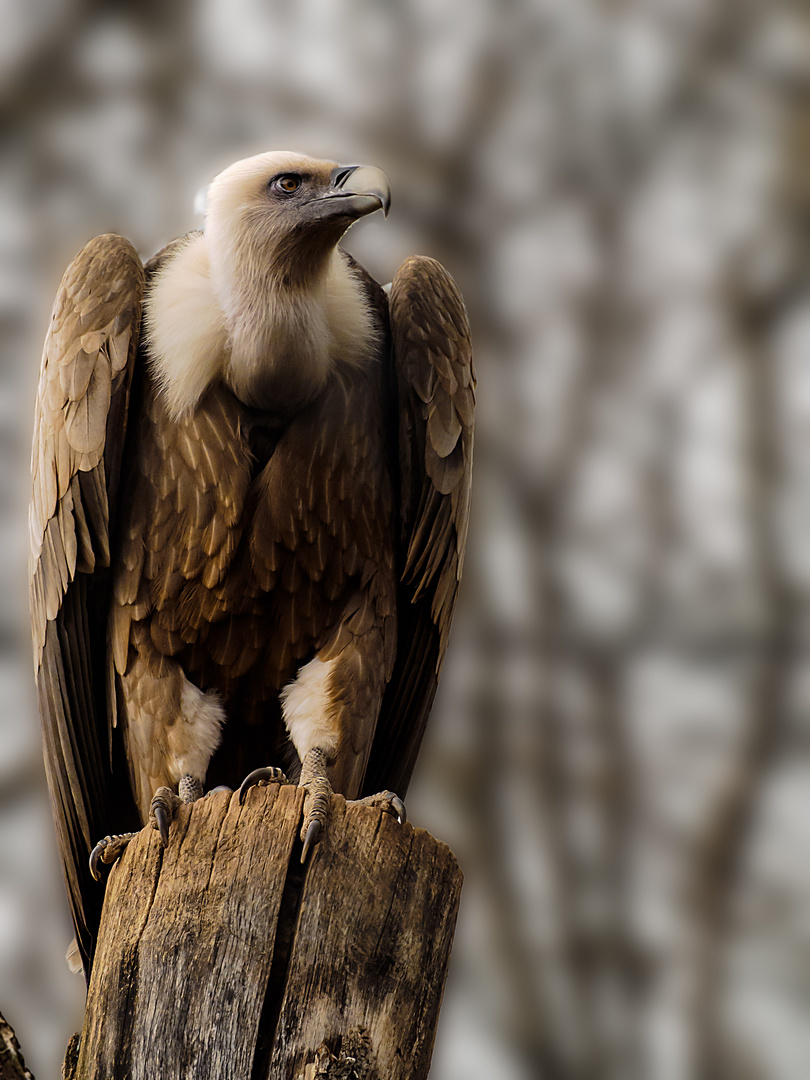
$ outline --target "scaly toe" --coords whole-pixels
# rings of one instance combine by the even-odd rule
[[[301,856],[301,863],[305,862],[310,851],[325,829],[333,792],[328,780],[324,777],[319,777],[309,781],[306,787],[303,822],[300,835],[304,845]]]
[[[320,749],[312,749],[306,753],[302,765],[300,785],[305,791],[303,822],[300,835],[303,842],[301,864],[305,862],[310,851],[325,829],[333,794],[333,790],[326,774],[326,756]]]
[[[399,824],[404,824],[407,820],[406,810],[403,801],[393,792],[387,790],[382,792],[357,800],[357,804],[378,808],[391,815],[397,818]]]
[[[166,787],[159,787],[154,795],[150,807],[150,821],[158,831],[164,848],[168,847],[169,828],[175,812],[178,806],[182,805],[182,800],[170,789]]]
[[[270,766],[259,768],[251,772],[243,781],[239,789],[239,804],[242,805],[249,789],[254,786],[265,786],[271,783],[280,784],[287,784],[287,778],[283,771],[277,767]]]

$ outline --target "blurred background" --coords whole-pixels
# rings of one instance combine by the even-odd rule
[[[467,877],[431,1077],[435,1080],[805,1080],[810,1074],[810,425],[810,11],[802,2],[736,0],[206,0],[190,3],[4,0],[0,49],[0,596],[0,1002],[38,1079],[56,1078],[68,1036],[80,1026],[84,986],[62,960],[70,935],[42,773],[27,628],[25,516],[30,435],[41,344],[63,267],[88,237],[111,229],[126,234],[145,257],[195,225],[194,193],[232,159],[279,147],[382,166],[393,180],[393,214],[354,229],[347,244],[383,283],[412,251],[439,257],[462,285],[473,325],[480,387],[473,512],[465,580],[442,686],[408,803],[410,817],[452,846]]]

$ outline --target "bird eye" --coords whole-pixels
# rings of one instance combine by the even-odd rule
[[[281,194],[290,195],[296,192],[301,187],[302,179],[298,174],[283,174],[274,178],[270,183],[271,189]]]

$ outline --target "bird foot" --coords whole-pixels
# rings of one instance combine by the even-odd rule
[[[406,823],[407,817],[404,802],[393,792],[387,790],[354,801],[354,805],[361,805],[379,808],[395,817],[400,824]]]
[[[108,865],[112,864],[120,857],[132,838],[136,836],[137,832],[127,832],[129,833],[106,836],[94,846],[89,859],[89,865],[92,876],[96,881],[100,881],[100,862]]]
[[[181,805],[193,803],[203,795],[203,785],[201,780],[190,775],[184,775],[179,781],[177,794],[167,787],[159,787],[153,797],[150,808],[149,822],[159,831],[162,845],[165,849],[168,843],[169,827],[177,809]],[[95,880],[100,880],[100,863],[112,864],[119,858],[137,832],[130,832],[123,834],[110,835],[99,841],[92,850],[89,861],[91,873]]]
[[[197,777],[187,774],[182,776],[178,784],[178,793],[167,787],[159,787],[153,796],[150,807],[149,821],[160,834],[161,843],[164,848],[168,847],[169,828],[179,806],[193,803],[203,796],[204,791],[202,781]]]
[[[301,837],[303,844],[301,863],[305,862],[310,851],[320,837],[326,826],[333,790],[326,773],[326,757],[321,750],[311,750],[305,756],[299,785],[306,790]],[[357,800],[352,800],[352,804],[378,808],[396,817],[400,825],[406,821],[406,813],[404,803],[394,792],[385,791]]]

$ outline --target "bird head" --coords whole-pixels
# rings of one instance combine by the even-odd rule
[[[355,220],[381,209],[387,215],[391,200],[388,178],[378,167],[359,165],[341,165],[286,151],[264,153],[236,162],[217,176],[208,190],[205,233],[215,261],[231,265],[248,257],[252,269],[280,275],[285,284],[308,283],[326,264],[340,238]]]

